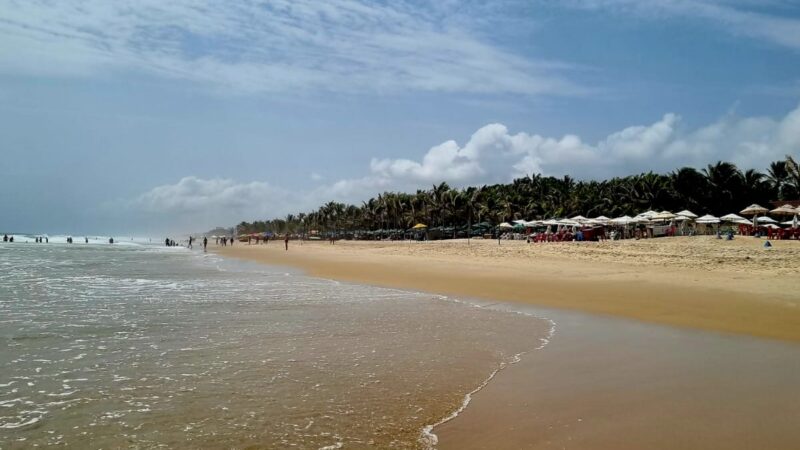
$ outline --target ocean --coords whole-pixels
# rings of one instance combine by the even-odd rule
[[[32,236],[17,235],[14,243],[0,243],[0,448],[26,448],[36,446],[65,446],[77,448],[361,448],[427,448],[435,445],[435,425],[455,416],[469,402],[470,394],[481,388],[501,369],[543,346],[554,330],[552,322],[529,315],[490,309],[444,297],[312,278],[287,269],[225,259],[213,254],[130,241],[109,245],[106,238],[66,245],[64,236],[51,238],[48,244],[34,244]]]

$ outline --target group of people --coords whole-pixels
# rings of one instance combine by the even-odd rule
[[[229,242],[231,246],[232,245],[234,244],[234,239],[235,238],[231,237],[221,236],[223,237],[217,237],[216,240],[216,245],[218,245],[227,246]]]
[[[178,246],[178,245],[175,241],[170,239],[171,238],[166,238],[165,240],[165,244],[167,247],[171,247]],[[191,245],[191,237],[190,239],[190,247]]]
[[[191,249],[193,248],[194,237],[193,236],[189,236],[188,244],[188,248]],[[207,237],[204,237],[202,243],[204,252],[208,251],[207,250],[207,247],[208,241]]]
[[[12,236],[8,236],[6,233],[3,238],[3,242],[14,242],[14,238],[12,234]]]

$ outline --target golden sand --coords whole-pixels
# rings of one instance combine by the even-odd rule
[[[428,291],[442,294],[516,302],[608,314],[656,323],[795,341],[800,340],[800,241],[774,241],[771,249],[763,249],[763,240],[741,237],[728,241],[705,236],[603,242],[526,244],[522,241],[466,240],[423,242],[360,242],[340,241],[333,245],[323,242],[290,242],[289,251],[284,251],[283,242],[258,245],[239,244],[216,249],[223,255],[300,268],[315,276],[392,287]]]

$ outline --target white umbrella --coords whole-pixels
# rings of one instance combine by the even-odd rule
[[[527,221],[519,219],[521,220],[514,220],[513,223],[518,224],[520,224],[525,225]]]
[[[733,214],[728,214],[720,217],[719,219],[723,221],[730,222],[734,222],[742,220],[747,220],[742,217],[736,214],[731,213]]]
[[[504,222],[500,224],[499,223],[498,228],[505,229],[512,229],[513,227],[514,226],[506,222]]]
[[[757,222],[762,223],[767,223],[771,224],[778,223],[777,221],[767,216],[762,216],[757,218]]]
[[[572,217],[570,220],[577,222],[585,222],[589,220],[585,217],[581,215],[579,215]]]
[[[610,220],[611,223],[621,225],[626,225],[635,222],[635,220],[631,217],[626,215],[621,217],[615,218]]]
[[[707,224],[716,224],[720,223],[720,218],[718,218],[712,215],[707,214],[703,216],[696,219],[697,224],[698,223]]]
[[[661,212],[651,216],[650,219],[653,220],[670,220],[676,217],[676,215],[670,212],[666,211]]]
[[[535,220],[533,221],[529,221],[524,223],[525,226],[528,227],[532,227],[542,225],[542,221]]]
[[[558,220],[554,219],[549,219],[544,221],[543,220],[543,225],[551,226],[555,226],[560,225],[560,222]]]
[[[685,217],[690,218],[697,218],[698,216],[692,212],[688,210],[683,210],[681,211],[676,213],[676,215]]]

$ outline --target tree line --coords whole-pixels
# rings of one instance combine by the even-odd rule
[[[406,230],[419,223],[432,227],[454,227],[487,222],[494,225],[519,219],[531,220],[568,217],[582,215],[587,217],[633,215],[649,209],[674,211],[688,209],[700,214],[721,215],[738,211],[749,204],[758,203],[767,206],[772,201],[800,199],[800,165],[788,154],[785,160],[772,162],[766,173],[751,169],[743,171],[730,162],[719,161],[700,170],[686,166],[665,175],[650,172],[598,181],[578,181],[569,176],[558,178],[536,174],[516,179],[509,183],[455,189],[443,182],[427,190],[418,190],[414,193],[385,192],[356,206],[331,201],[313,211],[290,214],[283,218],[240,223],[237,228],[239,234],[258,232],[288,233],[304,233],[314,229],[321,233],[386,230]]]

